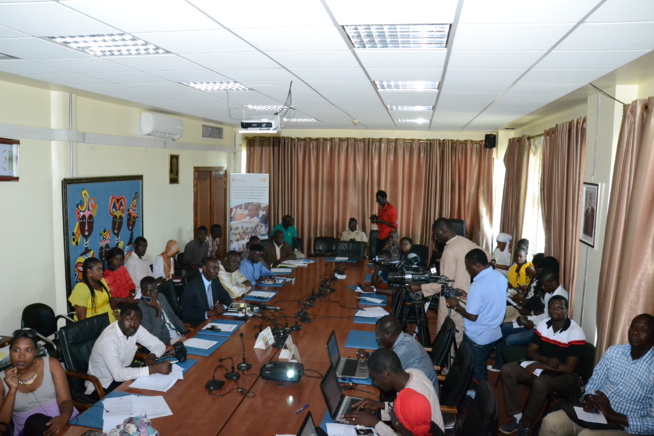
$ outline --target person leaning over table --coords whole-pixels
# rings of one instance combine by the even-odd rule
[[[125,381],[157,373],[168,374],[173,370],[170,362],[155,362],[156,358],[161,356],[166,351],[166,345],[141,326],[142,314],[141,310],[137,304],[132,303],[124,306],[118,320],[106,327],[94,344],[89,361],[88,374],[96,376],[107,394],[112,391]],[[152,352],[147,357],[145,361],[146,367],[130,367],[137,351],[137,342]],[[96,390],[90,381],[86,381],[86,389],[85,394],[90,395]]]
[[[443,431],[443,421],[438,397],[430,380],[425,376],[423,372],[415,368],[403,369],[399,358],[393,350],[386,348],[379,348],[370,355],[368,362],[370,377],[374,385],[384,392],[391,393],[399,393],[406,388],[412,389],[426,397],[430,404],[431,414],[431,420]],[[395,430],[383,422],[389,420],[390,407],[388,402],[383,402],[366,399],[354,405],[354,411],[344,416],[344,421],[349,424],[356,425],[361,425],[374,428],[380,436],[387,436],[399,434]],[[382,421],[378,419],[368,411],[381,410]]]
[[[108,312],[110,324],[116,320],[111,295],[107,284],[103,277],[103,271],[102,262],[96,258],[92,257],[85,260],[82,267],[82,281],[75,286],[68,299],[76,313],[75,318],[80,321],[90,317]]]
[[[256,285],[257,281],[262,277],[264,282],[269,282],[274,280],[274,274],[262,263],[263,250],[263,246],[258,244],[250,245],[250,253],[247,259],[242,260],[239,269],[240,271],[252,285]]]
[[[226,308],[232,303],[232,299],[229,294],[223,287],[218,279],[219,270],[219,261],[213,257],[208,257],[203,260],[202,272],[188,282],[182,295],[183,318],[184,322],[188,323],[195,327],[210,317],[222,314]]]
[[[543,420],[539,436],[595,436],[650,435],[654,434],[654,318],[651,314],[643,313],[633,319],[628,331],[628,344],[610,346],[596,366],[590,379],[585,387],[584,408],[586,412],[597,413],[601,412],[609,423],[619,427],[614,430],[594,430],[588,429],[570,419],[565,411],[561,410],[548,414]]]
[[[13,420],[14,435],[21,436],[42,435],[51,436],[56,434],[67,426],[69,420],[79,414],[74,408],[65,372],[58,360],[49,357],[37,358],[37,332],[32,329],[20,329],[13,332],[9,347],[10,360],[12,367],[6,370],[0,388],[0,422],[7,423]]]
[[[144,277],[141,281],[140,286],[142,293],[142,297],[138,303],[142,313],[141,325],[160,340],[166,345],[170,345],[176,342],[188,332],[183,323],[175,313],[168,302],[166,296],[158,292],[156,280],[152,277]]]
[[[252,286],[245,276],[239,271],[240,263],[240,257],[238,252],[234,251],[229,251],[220,267],[219,275],[219,279],[224,289],[229,293],[232,298],[238,298],[243,296],[251,290]]]

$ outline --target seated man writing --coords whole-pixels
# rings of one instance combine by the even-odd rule
[[[239,270],[248,281],[254,286],[260,278],[264,276],[264,282],[269,282],[274,280],[274,275],[262,262],[263,250],[263,246],[258,244],[250,245],[250,255],[245,259],[241,261]]]
[[[210,317],[219,315],[223,313],[226,305],[227,307],[232,303],[232,299],[228,293],[223,287],[218,279],[219,269],[219,261],[212,257],[207,257],[202,262],[203,266],[200,274],[195,277],[187,284],[182,297],[183,315],[183,320],[195,327]]]
[[[164,374],[169,374],[172,369],[171,363],[167,362],[155,363],[156,357],[160,357],[166,350],[166,345],[141,326],[142,312],[137,304],[128,304],[123,307],[119,319],[107,327],[98,338],[93,347],[89,362],[88,373],[97,377],[107,393],[113,390],[125,381],[157,373]],[[137,342],[152,351],[147,357],[145,367],[135,368],[129,367],[133,360],[137,349]],[[86,395],[94,392],[93,383],[86,381]]]
[[[517,436],[528,436],[532,425],[546,400],[548,394],[555,391],[566,391],[582,385],[581,379],[575,372],[579,359],[584,354],[585,338],[583,330],[572,320],[568,318],[568,300],[561,296],[552,296],[548,302],[548,312],[551,319],[540,321],[526,352],[527,361],[522,363],[516,362],[508,363],[502,367],[501,375],[506,414],[513,417],[510,423],[500,426],[500,430],[507,435],[518,430]],[[518,390],[520,382],[532,386],[523,410]]]
[[[544,418],[539,435],[545,436],[608,435],[625,435],[629,434],[646,435],[654,435],[654,315],[643,313],[633,319],[628,331],[628,344],[611,346],[601,358],[585,388],[584,408],[587,412],[602,413],[609,424],[613,424],[614,430],[590,430],[569,418],[566,412],[562,410],[551,413]]]
[[[232,298],[238,298],[243,296],[251,290],[252,286],[250,282],[239,270],[241,260],[238,252],[234,251],[229,251],[226,256],[224,262],[220,265],[219,280],[225,290],[229,293]]]
[[[140,288],[142,293],[142,297],[138,304],[142,311],[142,318],[141,325],[165,344],[170,345],[178,341],[181,337],[187,333],[187,329],[171,307],[165,295],[159,294],[155,277],[144,277],[140,283]]]
[[[286,260],[296,259],[296,255],[290,245],[284,241],[284,233],[280,230],[276,230],[273,234],[272,243],[269,243],[264,246],[263,259],[268,266],[275,267]]]
[[[443,421],[438,397],[431,381],[419,370],[412,367],[403,371],[400,360],[395,352],[387,348],[381,348],[374,351],[370,356],[368,366],[371,379],[374,385],[384,392],[393,393],[400,393],[404,388],[409,388],[424,396],[429,401],[431,408],[431,420],[443,431]],[[366,399],[354,405],[357,410],[343,417],[348,424],[361,425],[374,428],[380,436],[393,435],[397,434],[395,430],[365,410],[373,411],[382,410],[382,420],[389,421],[390,413],[389,403]]]

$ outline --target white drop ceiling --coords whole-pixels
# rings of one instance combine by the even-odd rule
[[[654,50],[654,4],[653,0],[451,0],[258,0],[254,1],[178,0],[92,0],[16,1],[0,0],[0,53],[17,59],[0,60],[0,72],[132,102],[150,110],[189,115],[220,123],[236,125],[241,118],[260,118],[270,114],[246,110],[245,105],[284,105],[292,81],[292,109],[285,115],[290,118],[315,118],[315,123],[286,122],[285,128],[489,131],[505,127],[550,103],[591,87],[585,86]],[[354,49],[341,27],[346,24],[452,24],[446,49]],[[167,50],[170,54],[97,58],[43,39],[50,36],[88,35],[126,32]],[[376,91],[375,81],[440,81],[439,92]],[[243,92],[200,92],[179,82],[238,81],[252,90]],[[434,105],[434,111],[406,112],[388,111],[387,105]],[[395,119],[428,118],[427,124],[397,123]]]

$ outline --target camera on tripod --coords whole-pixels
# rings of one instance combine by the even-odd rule
[[[402,265],[394,271],[388,271],[388,281],[390,285],[405,285],[411,283],[438,283],[443,285],[447,285],[449,279],[446,277],[437,275],[435,267],[430,268],[408,265]]]

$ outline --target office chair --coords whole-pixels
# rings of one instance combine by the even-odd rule
[[[367,244],[363,242],[351,241],[337,241],[336,252],[336,257],[347,257],[351,259],[360,260],[365,257],[365,252]]]
[[[74,405],[79,410],[85,410],[92,406],[97,400],[103,398],[106,394],[99,380],[94,376],[88,374],[89,361],[93,347],[98,337],[109,324],[109,313],[104,313],[69,325],[61,328],[59,332],[60,351],[63,359]],[[98,398],[85,394],[85,381],[90,381],[94,385]]]
[[[454,321],[449,317],[447,317],[429,349],[426,348],[432,360],[434,367],[437,371],[441,371],[445,367],[449,368],[451,365],[451,355],[452,347],[454,345],[455,355],[457,351],[457,348],[455,340],[456,328]]]
[[[456,234],[460,236],[466,237],[466,229],[465,222],[464,220],[456,219],[448,219],[449,222],[453,228]]]
[[[312,257],[318,257],[333,256],[336,251],[337,244],[338,240],[332,237],[321,236],[314,239]]]
[[[460,345],[452,366],[447,374],[444,378],[440,391],[440,398],[441,410],[443,414],[445,433],[449,435],[457,434],[457,417],[458,409],[465,397],[471,383],[473,375],[473,362],[472,351],[467,343],[463,342]],[[440,381],[443,376],[438,376]]]
[[[48,305],[41,303],[34,303],[24,307],[21,318],[21,328],[30,328],[36,331],[39,338],[44,344],[50,356],[58,358],[57,341],[57,323],[59,319],[65,319],[67,324],[76,322],[73,319],[65,315],[59,315],[55,316],[53,309]],[[55,335],[54,341],[48,338],[53,335]]]
[[[418,244],[413,244],[411,250],[411,251],[419,256],[421,260],[421,264],[419,265],[423,266],[427,265],[427,264],[429,260],[429,250],[427,246]]]
[[[378,230],[372,230],[370,231],[369,240],[369,259],[374,259],[377,254],[377,242]]]
[[[473,389],[475,393],[474,399],[468,396],[466,396],[459,412],[457,426],[458,428],[457,435],[466,436],[496,436],[498,428],[498,417],[499,413],[498,400],[493,390],[487,381],[473,381]]]

